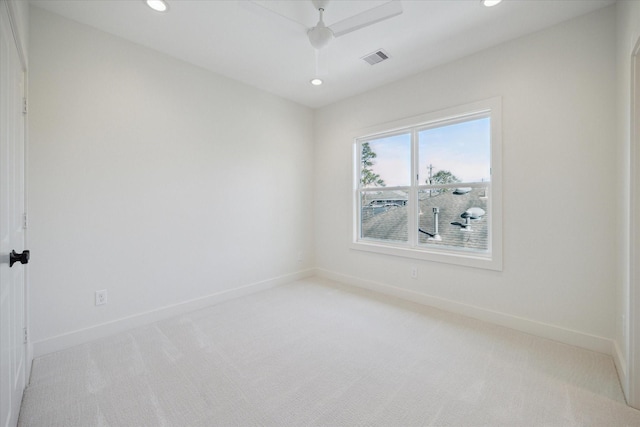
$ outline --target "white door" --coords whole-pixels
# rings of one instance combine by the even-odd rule
[[[0,426],[16,426],[25,383],[26,364],[25,325],[25,266],[18,262],[10,266],[10,255],[13,250],[21,254],[24,250],[25,239],[23,223],[24,209],[24,174],[25,136],[23,108],[24,90],[24,74],[10,23],[7,1],[0,1],[0,305],[0,398],[1,412]]]

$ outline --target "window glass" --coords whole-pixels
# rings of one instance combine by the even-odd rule
[[[410,185],[411,157],[411,134],[400,134],[366,141],[361,144],[361,183],[362,187],[389,187],[406,186]]]
[[[426,246],[432,246],[451,249],[461,249],[479,252],[485,252],[489,249],[488,216],[488,187],[472,188],[459,187],[441,190],[437,192],[425,189],[419,191],[419,225],[418,244]]]
[[[455,182],[481,182],[490,180],[490,160],[491,156],[490,127],[490,121],[488,117],[441,126],[436,126],[425,129],[418,132],[419,148],[419,168],[420,184],[445,184]]]
[[[407,209],[408,191],[394,190],[396,191],[366,191],[361,193],[361,238],[393,242],[407,242],[408,238],[408,216]]]

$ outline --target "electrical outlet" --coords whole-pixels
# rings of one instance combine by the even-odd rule
[[[416,266],[412,266],[411,269],[411,278],[413,279],[417,279],[418,275],[418,268]]]
[[[106,289],[104,290],[100,290],[95,292],[95,304],[96,306],[101,305],[103,305],[107,303],[107,291]]]

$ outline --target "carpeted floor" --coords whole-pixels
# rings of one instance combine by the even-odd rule
[[[611,357],[441,311],[313,278],[265,291],[34,360],[31,381],[24,398],[19,422],[20,426],[404,426],[640,426],[640,412],[626,406]]]

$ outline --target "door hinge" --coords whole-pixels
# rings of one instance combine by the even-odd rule
[[[23,97],[23,108],[22,112],[23,114],[27,114],[28,110],[27,105],[27,98],[25,97]]]
[[[28,343],[28,331],[26,327],[24,328],[23,329],[23,339],[24,337],[23,343],[26,344]]]
[[[23,225],[22,223],[23,229],[27,229],[28,223],[27,215],[25,212],[23,215]]]

